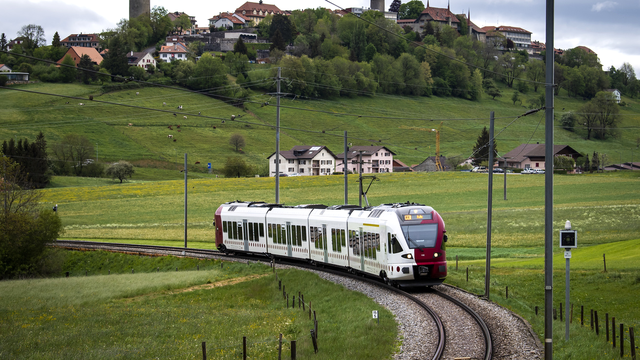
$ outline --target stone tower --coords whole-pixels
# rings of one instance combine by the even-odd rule
[[[129,0],[129,19],[132,19],[144,14],[150,15],[150,0]]]
[[[371,0],[371,3],[370,8],[376,10],[383,12],[387,11],[385,8],[385,1],[383,0]]]

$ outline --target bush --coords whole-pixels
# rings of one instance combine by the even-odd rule
[[[5,75],[0,75],[0,86],[5,86],[8,80],[8,77]]]
[[[529,87],[527,83],[522,81],[518,81],[516,85],[517,90],[522,93],[526,93],[529,91]]]
[[[83,170],[83,175],[87,177],[102,177],[104,173],[104,165],[100,163],[96,162],[92,162],[84,167]]]
[[[433,78],[433,94],[440,97],[444,97],[451,96],[451,89],[448,84],[444,79],[438,77],[434,77],[436,78]]]

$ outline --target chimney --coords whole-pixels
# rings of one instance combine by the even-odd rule
[[[131,56],[133,56],[133,51],[131,51]]]

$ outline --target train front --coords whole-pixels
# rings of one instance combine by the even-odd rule
[[[390,280],[402,286],[430,286],[442,283],[447,275],[446,246],[447,237],[444,222],[439,213],[429,206],[414,204],[407,205],[396,208],[394,212],[397,216],[397,222],[387,223],[393,233],[390,237],[388,264],[392,271],[389,277]]]

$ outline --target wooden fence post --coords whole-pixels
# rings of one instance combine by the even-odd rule
[[[281,280],[279,280],[279,290],[283,289],[282,288]]]
[[[304,298],[303,294],[301,295],[302,301],[302,307],[303,311],[306,311]]]
[[[278,355],[278,360],[281,360],[282,346],[282,333],[280,333],[279,338]]]
[[[506,299],[510,298],[509,297],[508,285],[507,287],[506,285],[506,290],[505,295],[506,293]]]
[[[597,311],[598,310],[594,311],[595,321],[595,327],[596,335],[599,335],[599,326],[598,315]]]
[[[620,328],[620,356],[621,358],[624,357],[624,325],[621,323],[619,324]]]
[[[247,359],[246,342],[246,336],[243,336],[243,360],[246,360]]]
[[[203,360],[207,360],[206,351],[206,342],[202,342],[202,348],[203,356]]]
[[[291,343],[291,358],[292,360],[296,360],[296,340],[292,340]]]
[[[563,310],[562,303],[560,303],[559,309],[560,317],[560,321],[564,320],[563,319]]]
[[[603,256],[604,270],[605,274],[607,272],[606,265],[606,258],[604,253]]]
[[[634,329],[635,328],[631,327],[629,329],[630,336],[630,340],[631,356],[633,360],[637,360],[636,359],[635,342]]]
[[[301,294],[299,290],[298,295],[298,307],[301,308]]]
[[[539,308],[538,306],[535,306],[535,314],[537,317]]]
[[[313,345],[314,349],[314,352],[317,353],[318,351],[317,339],[314,333],[314,331],[312,328],[310,331]]]
[[[575,304],[571,304],[571,308],[570,312],[571,310],[570,317],[570,323],[572,323],[573,317],[573,305]]]
[[[615,321],[615,317],[612,317],[612,338],[613,348],[617,347],[616,346],[617,339],[616,338],[616,332]]]
[[[466,271],[466,282],[468,282],[469,278],[469,269],[467,266]]]
[[[584,306],[581,305],[581,326],[584,326]]]

